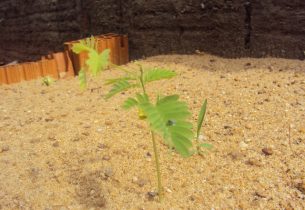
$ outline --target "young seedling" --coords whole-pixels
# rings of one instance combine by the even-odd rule
[[[184,157],[189,157],[194,153],[192,149],[193,145],[194,133],[192,129],[192,123],[188,120],[191,114],[186,103],[180,100],[178,95],[173,95],[163,96],[157,95],[155,101],[153,102],[146,89],[147,84],[160,80],[173,78],[176,74],[175,72],[162,68],[152,68],[144,69],[142,65],[138,64],[136,71],[117,66],[117,69],[122,70],[125,74],[124,76],[107,80],[106,85],[112,85],[111,89],[105,97],[107,100],[117,94],[132,88],[137,88],[141,92],[137,92],[134,97],[130,97],[123,103],[122,107],[125,109],[138,108],[138,118],[141,120],[146,120],[150,127],[151,137],[153,148],[157,174],[159,202],[163,200],[164,194],[162,183],[158,149],[156,139],[156,134],[160,135],[168,146],[175,149],[180,154]],[[73,50],[74,52],[79,53],[85,51],[95,55],[94,57],[89,54],[89,58],[86,63],[90,69],[90,65],[99,62],[100,69],[96,68],[90,72],[97,73],[105,69],[106,66],[110,65],[108,61],[109,55],[109,49],[100,54],[98,54],[92,44],[89,46],[92,41],[86,42],[79,43],[74,45]],[[207,101],[206,100],[201,109],[197,126],[197,133],[196,138],[199,142],[199,136],[206,110]],[[86,83],[83,75],[79,75],[81,85]],[[207,145],[201,145],[197,142],[197,151],[199,151],[200,147],[207,147]]]
[[[54,79],[48,76],[44,77],[42,79],[42,85],[49,86],[54,83]]]
[[[196,140],[197,146],[197,150],[196,152],[201,155],[202,154],[201,149],[202,148],[211,149],[212,147],[212,145],[207,143],[202,143],[199,138],[200,136],[202,126],[206,112],[207,105],[207,101],[206,98],[201,108],[198,118],[197,125]]]
[[[136,93],[135,97],[128,98],[123,104],[123,108],[128,109],[135,107],[138,109],[139,119],[145,119],[149,124],[150,128],[156,166],[158,183],[158,190],[159,200],[162,201],[164,195],[163,191],[158,151],[155,138],[155,134],[158,134],[162,136],[166,144],[173,148],[184,157],[188,157],[194,153],[192,150],[193,145],[192,142],[194,135],[192,129],[192,125],[188,120],[188,118],[191,114],[185,102],[180,101],[178,95],[160,96],[158,95],[155,103],[152,103],[146,91],[146,85],[151,82],[164,79],[169,79],[175,76],[175,73],[166,69],[157,68],[145,69],[140,64],[138,73],[134,72],[130,73],[125,69],[126,76],[108,80],[106,84],[112,84],[112,88],[105,98],[110,98],[116,94],[127,90],[131,88],[140,88],[142,93]],[[200,147],[210,148],[212,146],[208,144],[199,144],[199,137],[204,118],[206,111],[207,101],[205,100],[200,112],[197,125],[197,133],[196,137],[197,141],[197,151],[200,155]]]
[[[83,53],[88,53],[88,58],[86,61],[84,66],[80,69],[78,77],[79,79],[81,88],[86,88],[87,80],[87,72],[90,72],[93,76],[97,76],[99,73],[107,68],[109,64],[109,56],[110,50],[108,49],[105,50],[101,53],[98,52],[96,42],[94,37],[93,36],[91,37],[80,41],[79,43],[73,44],[72,51],[77,54]]]
[[[139,88],[141,92],[136,93],[135,97],[128,98],[123,104],[123,108],[128,109],[135,107],[138,109],[138,117],[147,121],[150,127],[156,167],[157,172],[159,201],[162,201],[164,195],[163,191],[160,168],[159,157],[155,135],[158,134],[162,136],[166,144],[173,148],[184,157],[187,157],[191,155],[192,141],[194,135],[192,129],[192,125],[188,120],[191,114],[185,102],[180,101],[178,95],[161,96],[157,96],[155,102],[152,102],[146,90],[146,84],[159,80],[173,78],[177,73],[166,69],[158,68],[144,69],[140,64],[138,72],[133,72],[122,77],[113,79],[107,81],[107,84],[112,84],[112,87],[110,91],[106,96],[107,99],[120,92],[125,91],[131,88]]]

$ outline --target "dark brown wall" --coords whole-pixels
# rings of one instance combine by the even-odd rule
[[[304,59],[305,41],[305,0],[299,0],[194,0],[68,0],[1,0],[0,5],[0,60],[25,59],[35,58],[50,51],[60,50],[64,41],[79,38],[87,35],[113,32],[128,33],[130,38],[130,52],[133,58],[173,52],[180,53],[193,53],[196,49],[228,57],[252,56],[256,57],[269,56]]]
[[[53,50],[60,50],[62,46],[63,41],[78,37],[79,31],[80,31],[77,10],[77,5],[76,1],[56,0],[0,0],[0,60],[10,61],[15,59],[20,60],[26,60],[37,59],[41,55]]]
[[[252,24],[251,43],[252,55],[259,56],[277,56],[291,58],[297,58],[304,59],[305,55],[305,0],[300,0],[252,0],[252,15],[251,26]]]
[[[137,57],[143,55],[147,55],[174,52],[181,53],[194,53],[195,50],[202,50],[221,55],[228,56],[236,56],[240,55],[244,48],[244,37],[246,32],[244,28],[244,22],[245,12],[242,0],[229,1],[221,0],[211,0],[207,1],[197,0],[158,0],[152,1],[138,0],[125,2],[123,14],[125,14],[129,24],[125,27],[131,38],[131,47],[134,51],[133,54]]]

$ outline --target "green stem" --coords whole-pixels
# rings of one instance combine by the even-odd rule
[[[140,64],[140,74],[141,72],[140,77],[140,81],[142,89],[144,94],[146,94],[146,91],[143,78],[143,74],[144,74],[142,66]]]
[[[160,169],[159,156],[156,143],[155,136],[155,134],[152,130],[151,132],[153,145],[154,155],[156,167],[157,172],[158,186],[158,191],[159,201],[162,202],[164,195],[161,178],[161,173]],[[140,69],[140,81],[142,89],[144,94],[146,94],[146,91],[143,76],[144,72],[142,67],[143,66],[139,65]]]
[[[161,178],[161,174],[159,160],[159,156],[156,143],[155,138],[154,132],[152,130],[151,135],[152,133],[152,139],[154,152],[156,167],[157,171],[158,185],[158,189],[159,201],[162,202],[164,194],[162,184]]]
[[[199,153],[200,155],[200,151],[199,140],[199,135],[197,132],[196,139],[197,145],[196,146],[198,155]]]

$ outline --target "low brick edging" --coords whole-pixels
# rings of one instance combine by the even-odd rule
[[[65,78],[77,75],[80,70],[83,65],[84,67],[87,57],[87,53],[76,54],[72,52],[72,48],[73,44],[78,42],[81,40],[74,40],[76,41],[64,42],[64,51],[50,54],[45,56],[42,56],[41,60],[33,62],[28,62],[17,64],[12,65],[0,66],[0,84],[11,84],[18,83],[22,81],[27,81],[36,79],[47,76],[51,76],[55,79]],[[118,65],[123,65],[129,62],[128,37],[127,35],[111,34],[105,34],[103,35],[96,36],[97,49],[99,53],[100,53],[106,49],[110,49],[110,59],[111,63]]]

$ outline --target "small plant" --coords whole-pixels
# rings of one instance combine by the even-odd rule
[[[92,36],[93,37],[82,40],[80,42],[73,45],[72,51],[77,54],[84,52],[88,53],[88,58],[85,64],[85,66],[83,66],[79,72],[78,78],[79,78],[81,88],[86,88],[87,80],[87,75],[86,77],[87,72],[89,72],[96,76],[103,70],[107,68],[109,64],[108,59],[109,61],[109,55],[110,51],[109,49],[105,50],[101,53],[98,53],[95,38]]]
[[[162,95],[156,95],[154,101],[147,92],[146,87],[149,83],[160,80],[173,78],[176,74],[175,72],[162,68],[145,68],[140,64],[138,64],[138,68],[134,69],[119,67],[117,69],[122,70],[125,74],[124,76],[107,80],[106,79],[106,84],[112,86],[108,94],[104,98],[109,99],[117,94],[132,88],[136,88],[141,91],[136,93],[134,97],[130,97],[123,103],[122,107],[125,109],[138,108],[138,118],[141,120],[146,120],[150,126],[151,136],[157,173],[159,201],[163,200],[164,194],[162,184],[158,148],[157,150],[156,134],[160,135],[168,146],[174,149],[184,157],[188,157],[197,152],[200,153],[200,148],[205,147],[209,148],[209,144],[199,144],[199,137],[206,110],[207,102],[206,99],[200,111],[197,126],[197,133],[196,137],[197,141],[195,150],[193,145],[194,135],[192,123],[188,120],[191,114],[186,103],[180,100],[178,95],[170,95],[166,96]],[[78,53],[85,51],[96,55],[94,57],[89,54],[89,58],[86,64],[90,67],[94,63],[100,62],[99,67],[93,73],[98,73],[103,70],[109,65],[108,61],[109,51],[105,51],[98,56],[98,52],[94,52],[92,45],[89,47],[88,43],[83,42],[75,45],[74,44],[73,51]],[[87,82],[80,76],[81,84]]]
[[[201,143],[199,141],[199,137],[207,107],[207,100],[204,101],[198,118],[196,140],[196,147],[194,152],[193,145],[194,134],[192,130],[192,124],[188,119],[191,114],[186,103],[180,100],[178,95],[161,96],[157,94],[155,102],[152,102],[146,91],[146,84],[163,79],[169,79],[177,75],[175,73],[167,69],[157,68],[144,69],[141,64],[139,67],[138,73],[133,72],[128,72],[128,70],[123,70],[126,74],[125,76],[108,80],[106,84],[111,84],[112,86],[110,91],[106,96],[107,99],[118,93],[125,91],[131,88],[137,88],[141,89],[141,93],[136,93],[135,97],[128,98],[123,104],[123,109],[129,109],[135,107],[138,109],[138,115],[139,119],[148,121],[150,127],[157,172],[158,184],[158,195],[161,202],[163,198],[163,189],[162,185],[160,167],[158,150],[156,145],[155,134],[161,135],[168,146],[175,149],[178,153],[184,157],[188,157],[195,153],[201,154],[201,148],[211,148],[211,144]]]
[[[49,76],[45,76],[47,77],[43,77],[42,80],[42,85],[49,86],[54,83],[54,79]]]
[[[201,108],[198,118],[197,125],[196,140],[197,146],[197,150],[196,152],[200,154],[202,154],[201,149],[202,148],[211,149],[212,147],[212,145],[207,143],[201,143],[199,139],[201,131],[202,126],[206,112],[207,105],[207,101],[206,98]]]

